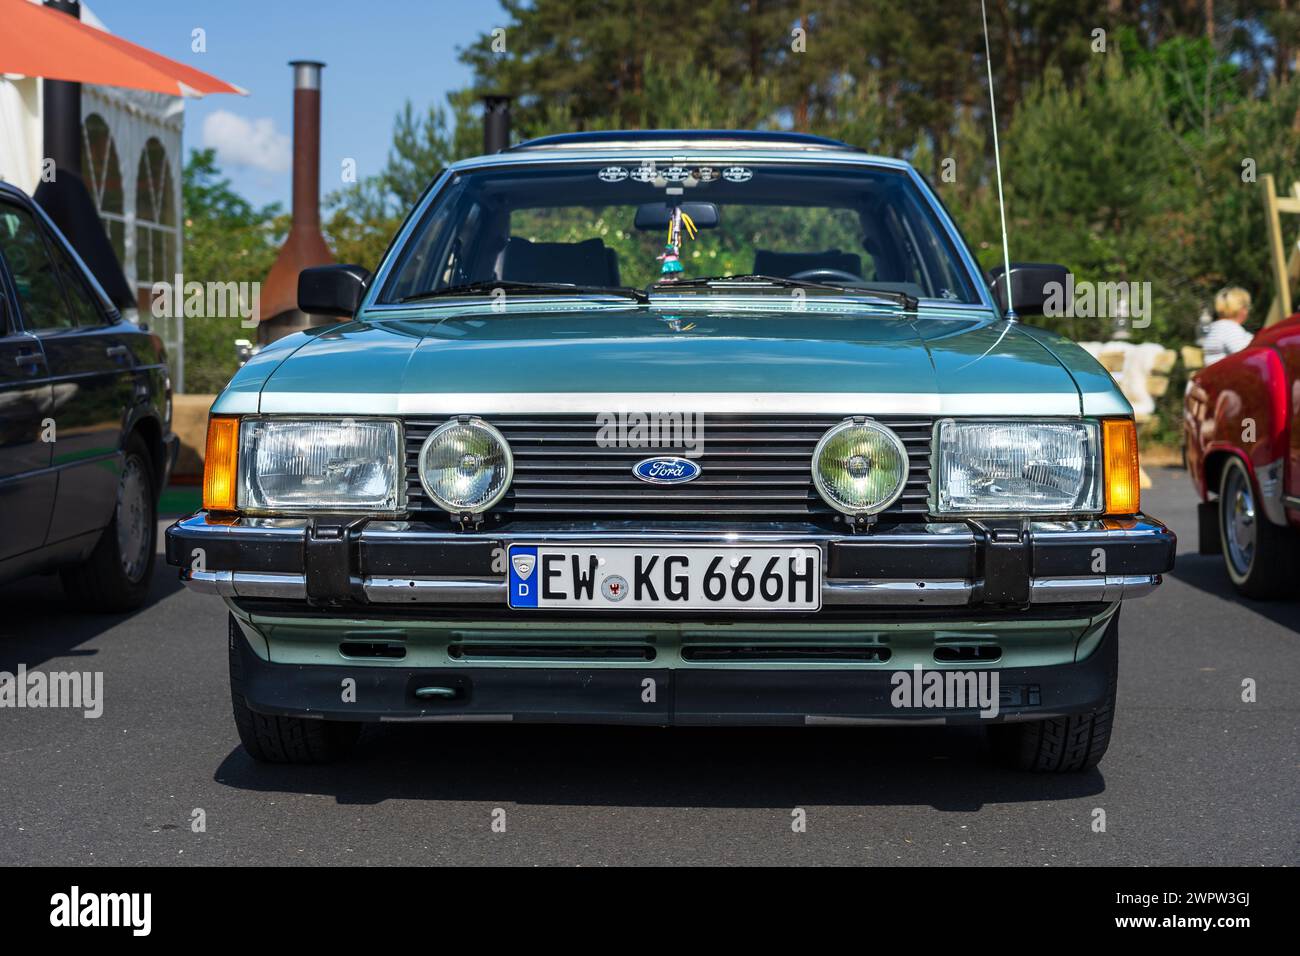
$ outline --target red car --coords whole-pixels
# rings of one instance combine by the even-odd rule
[[[1259,332],[1246,349],[1211,364],[1194,375],[1185,400],[1184,429],[1189,471],[1203,502],[1198,506],[1201,554],[1222,553],[1229,578],[1243,594],[1255,598],[1300,596],[1300,318],[1299,314]]]

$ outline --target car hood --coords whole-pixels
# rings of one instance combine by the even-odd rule
[[[1125,414],[1127,405],[1099,366],[1065,340],[975,311],[904,315],[894,310],[845,311],[666,310],[652,307],[575,307],[496,313],[484,309],[432,310],[320,328],[290,338],[242,370],[213,411],[266,413],[427,414],[649,410],[997,415],[1030,413],[1046,415]]]

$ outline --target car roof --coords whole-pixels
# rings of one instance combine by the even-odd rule
[[[610,149],[647,146],[659,147],[706,148],[722,146],[729,148],[778,148],[812,150],[841,150],[864,152],[859,148],[838,140],[799,132],[709,129],[705,130],[660,130],[594,131],[554,134],[527,140],[508,148],[509,152],[543,149]]]
[[[466,158],[451,164],[450,170],[458,170],[497,165],[517,165],[540,162],[600,162],[612,159],[655,162],[681,160],[708,162],[730,162],[741,161],[843,163],[870,165],[908,171],[911,165],[902,159],[873,155],[858,147],[830,138],[798,132],[731,130],[632,130],[580,132],[549,135],[525,141],[498,152]]]

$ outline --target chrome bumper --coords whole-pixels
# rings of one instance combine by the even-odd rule
[[[866,582],[826,581],[822,583],[822,605],[911,606],[958,606],[977,603],[979,584],[962,580],[881,580]],[[506,585],[502,580],[368,577],[361,582],[368,602],[379,604],[506,604]],[[1030,578],[1030,603],[1112,603],[1149,594],[1162,582],[1159,574]],[[229,597],[307,600],[306,578],[304,574],[182,570],[181,579],[192,591]]]
[[[168,561],[181,567],[180,578],[191,589],[228,598],[303,601],[315,604],[430,605],[506,605],[506,575],[489,571],[484,557],[513,543],[695,543],[820,545],[824,555],[822,598],[823,606],[942,607],[1116,602],[1150,593],[1173,563],[1175,535],[1159,523],[1145,517],[1123,522],[1034,522],[991,528],[980,523],[901,525],[861,535],[843,535],[808,526],[767,525],[704,530],[687,526],[611,527],[514,524],[508,531],[457,532],[418,522],[336,519],[334,524],[298,519],[241,519],[233,523],[212,522],[202,513],[174,524],[167,532]],[[1095,567],[1100,555],[1112,573],[1068,573]]]

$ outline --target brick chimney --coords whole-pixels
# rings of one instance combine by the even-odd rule
[[[265,343],[306,327],[337,322],[337,318],[328,316],[309,316],[299,311],[297,305],[298,272],[307,267],[330,264],[335,261],[323,237],[320,216],[320,121],[321,73],[324,63],[301,60],[289,63],[294,71],[294,106],[292,216],[291,229],[263,285],[259,339]]]

